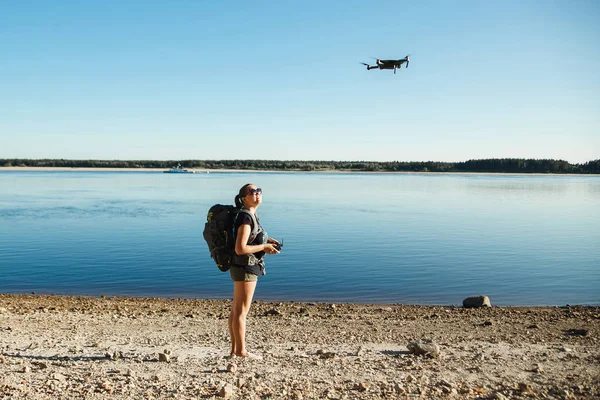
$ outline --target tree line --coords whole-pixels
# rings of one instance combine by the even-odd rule
[[[76,168],[136,168],[167,169],[179,164],[184,168],[216,170],[222,169],[241,170],[305,171],[341,171],[364,172],[487,172],[496,173],[545,173],[568,174],[600,174],[600,159],[578,164],[572,164],[564,160],[544,159],[526,159],[504,158],[502,159],[475,159],[462,162],[410,161],[391,161],[387,162],[365,161],[289,161],[267,160],[109,160],[30,159],[0,159],[0,166],[7,167],[53,167]]]

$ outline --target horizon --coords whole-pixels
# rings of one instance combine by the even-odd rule
[[[38,158],[34,159],[18,158],[10,157],[12,158],[0,158],[0,161],[6,161],[10,160],[21,161],[63,161],[67,162],[71,161],[80,162],[88,161],[95,162],[230,162],[234,161],[249,162],[257,162],[261,161],[268,162],[276,162],[291,163],[295,162],[306,163],[316,162],[314,163],[359,163],[445,163],[449,164],[464,163],[471,161],[509,160],[540,161],[545,161],[566,162],[571,165],[584,164],[597,161],[600,161],[600,157],[578,163],[572,163],[567,160],[561,159],[537,158],[517,158],[513,157],[499,158],[472,158],[467,160],[453,161],[425,160],[394,160],[388,161],[366,160],[336,160],[332,159],[326,160],[302,160],[298,159],[294,160],[262,159],[81,159],[59,158]]]
[[[119,160],[235,160],[407,162],[489,159],[551,159],[580,164],[600,158],[600,75],[596,69],[600,61],[600,4],[595,2],[533,1],[480,2],[469,0],[456,4],[435,0],[410,5],[386,0],[373,4],[356,1],[247,3],[231,0],[213,4],[209,3],[126,0],[107,7],[102,4],[54,4],[0,3],[0,42],[5,58],[0,76],[0,158],[21,159]],[[373,64],[371,57],[397,60],[411,54],[409,68],[368,71],[360,62]]]

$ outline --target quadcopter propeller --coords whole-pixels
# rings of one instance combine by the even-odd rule
[[[377,66],[372,66],[366,63],[362,62],[359,63],[367,67],[367,70],[375,69],[379,67]]]

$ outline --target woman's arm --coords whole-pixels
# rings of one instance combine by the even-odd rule
[[[275,254],[279,253],[272,243],[261,244],[255,245],[247,245],[252,230],[250,224],[242,224],[238,229],[235,246],[235,251],[237,255],[252,254],[258,252],[263,251],[268,254]]]

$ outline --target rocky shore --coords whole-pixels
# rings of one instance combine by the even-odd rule
[[[219,300],[106,298],[24,295],[0,295],[0,399],[222,399],[600,399],[600,307],[491,307],[469,309],[445,306],[369,305],[347,304],[254,302],[248,320],[248,344],[250,351],[261,355],[263,360],[227,359],[229,348],[227,328],[229,301]]]

